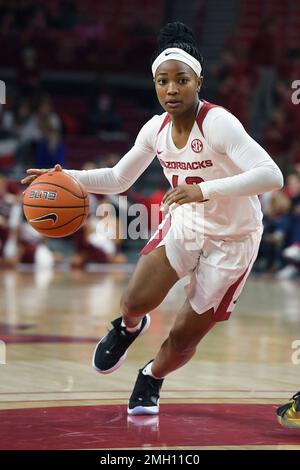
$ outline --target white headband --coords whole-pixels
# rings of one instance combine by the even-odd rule
[[[157,69],[162,63],[168,60],[177,60],[185,63],[191,67],[194,71],[199,78],[200,78],[202,69],[200,62],[192,56],[183,50],[179,48],[173,47],[175,48],[169,48],[164,50],[154,61],[152,65],[152,73],[154,78]]]

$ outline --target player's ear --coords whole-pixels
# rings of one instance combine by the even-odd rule
[[[200,92],[201,88],[203,84],[203,76],[199,76],[201,77],[198,77],[198,81],[197,92]]]

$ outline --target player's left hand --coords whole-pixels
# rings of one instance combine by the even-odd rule
[[[56,164],[54,168],[50,169],[27,169],[26,171],[29,175],[22,179],[21,182],[22,184],[26,184],[30,185],[37,177],[49,172],[54,172],[62,171],[62,169],[61,165],[57,164]]]
[[[170,206],[174,203],[181,205],[186,203],[199,202],[203,202],[204,198],[200,186],[197,184],[189,185],[185,183],[184,185],[180,185],[175,188],[168,191],[164,196],[162,201],[164,205]]]

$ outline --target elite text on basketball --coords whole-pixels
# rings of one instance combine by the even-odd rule
[[[38,199],[43,199],[53,201],[56,199],[57,195],[58,194],[54,191],[48,191],[42,190],[44,191],[38,190],[31,190],[29,196],[29,198]]]

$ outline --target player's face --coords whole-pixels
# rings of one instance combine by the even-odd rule
[[[198,78],[193,69],[186,64],[182,62],[174,60],[168,60],[161,64],[157,69],[154,81],[158,100],[165,111],[172,115],[179,115],[185,113],[190,109],[194,109],[195,105],[198,101],[198,91],[200,90],[202,82],[202,77]]]

